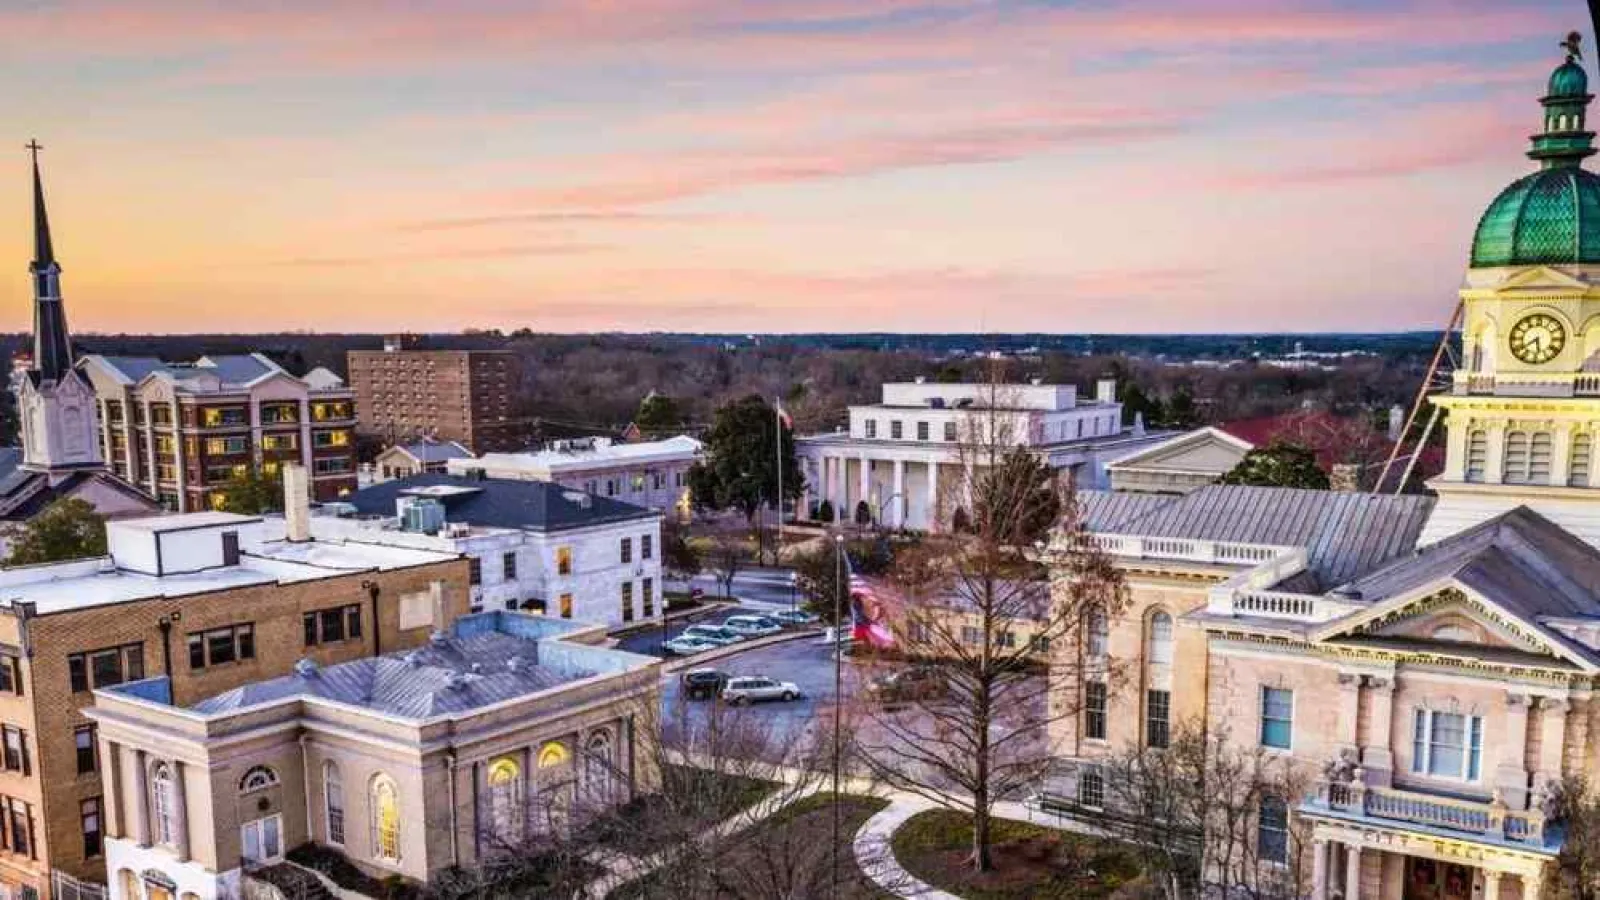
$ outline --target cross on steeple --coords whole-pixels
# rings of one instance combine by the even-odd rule
[[[44,149],[43,146],[38,143],[36,139],[33,139],[24,147],[32,152],[33,161],[37,164],[38,151]]]

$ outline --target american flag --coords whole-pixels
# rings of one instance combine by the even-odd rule
[[[881,648],[892,646],[894,642],[893,634],[883,620],[884,604],[867,581],[855,572],[847,554],[845,554],[845,564],[848,575],[847,581],[850,603],[852,637],[854,641]]]

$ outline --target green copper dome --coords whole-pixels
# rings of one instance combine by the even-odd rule
[[[1550,76],[1547,95],[1539,101],[1544,108],[1543,131],[1532,138],[1532,148],[1527,155],[1540,163],[1542,169],[1511,184],[1492,202],[1479,221],[1471,252],[1471,267],[1488,267],[1551,264],[1600,264],[1600,177],[1583,168],[1583,160],[1596,152],[1592,145],[1594,134],[1585,128],[1589,95],[1587,74],[1578,62],[1578,37],[1574,32],[1563,45],[1569,51],[1565,61]]]

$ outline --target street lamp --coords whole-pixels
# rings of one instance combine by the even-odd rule
[[[835,695],[834,700],[832,764],[832,840],[831,847],[833,896],[838,897],[840,882],[839,846],[841,825],[840,816],[841,740],[842,682],[842,643],[840,629],[842,621],[842,600],[846,585],[844,574],[844,535],[835,534],[836,563],[835,568],[835,622],[833,630],[834,646],[834,678]]]

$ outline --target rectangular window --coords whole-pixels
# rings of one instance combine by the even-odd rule
[[[10,845],[12,851],[20,855],[33,857],[33,827],[30,805],[16,799],[8,799],[7,805]]]
[[[1166,748],[1170,742],[1170,692],[1165,690],[1152,690],[1147,691],[1146,718],[1146,745],[1153,748]]]
[[[1260,709],[1260,742],[1262,746],[1280,749],[1290,749],[1292,740],[1292,725],[1293,695],[1292,690],[1277,688],[1263,687],[1261,692]]]
[[[253,625],[247,623],[198,632],[192,632],[187,635],[187,645],[191,670],[195,670],[254,658]]]
[[[867,439],[876,439],[877,435],[877,421],[874,419],[866,419],[864,422],[864,437]]]
[[[361,637],[361,604],[348,604],[341,606],[302,613],[303,643],[308,647],[326,643],[333,643]]]
[[[74,738],[76,758],[76,770],[79,775],[94,773],[97,769],[96,736],[96,725],[81,725],[74,728]]]
[[[652,578],[644,578],[642,581],[642,615],[646,618],[652,617],[654,610],[654,584]]]
[[[262,422],[267,425],[282,424],[293,424],[299,422],[299,413],[298,404],[290,403],[262,405],[260,412]]]
[[[948,442],[953,442],[957,440],[957,423],[954,421],[946,421],[943,426],[944,440]]]
[[[506,581],[515,581],[517,577],[517,557],[515,552],[507,552],[503,554],[502,561],[503,579]]]
[[[143,644],[128,644],[122,646],[68,655],[69,680],[72,692],[81,692],[100,687],[108,687],[128,681],[135,681],[144,679]]]
[[[337,474],[351,471],[351,461],[343,456],[338,458],[314,459],[313,472],[318,475]]]
[[[247,453],[249,449],[248,437],[240,436],[228,437],[208,438],[205,443],[205,451],[208,456],[235,455]]]
[[[3,763],[6,770],[21,773],[25,775],[30,774],[29,756],[27,752],[25,731],[9,724],[0,729],[0,741],[3,741]]]
[[[248,418],[246,410],[242,407],[208,407],[201,410],[202,426],[207,427],[242,426],[248,424]]]
[[[968,625],[962,626],[962,642],[969,645],[980,645],[983,641],[983,634],[981,629],[977,627]]]
[[[20,669],[20,661],[17,657],[7,656],[0,656],[0,692],[18,695],[23,694],[23,681]]]
[[[563,576],[568,576],[572,574],[572,551],[570,547],[558,547],[556,551],[557,574]]]
[[[573,595],[569,593],[563,593],[559,599],[560,617],[564,619],[571,619],[573,614]]]
[[[922,441],[928,441],[930,437],[930,424],[925,421],[918,421],[916,424],[916,432],[917,440]]]
[[[632,562],[632,538],[625,537],[620,540],[620,562],[623,564],[628,564]]]
[[[102,851],[101,799],[97,797],[80,801],[80,818],[84,852],[85,857],[92,858],[100,856]]]
[[[335,430],[331,431],[318,431],[313,433],[313,445],[318,448],[341,447],[348,446],[350,436],[348,431],[342,430]]]
[[[653,535],[646,534],[641,536],[640,541],[640,555],[642,560],[651,560],[653,556]]]
[[[1105,795],[1104,775],[1096,766],[1084,766],[1079,770],[1078,791],[1079,803],[1083,806],[1092,809],[1102,809],[1104,805]]]
[[[170,407],[166,405],[159,405],[151,407],[151,423],[157,425],[170,425],[172,421],[172,411]]]
[[[293,433],[273,434],[262,435],[261,444],[263,450],[276,451],[290,451],[298,448],[298,435]]]
[[[633,620],[633,586],[632,582],[625,582],[620,585],[621,601],[622,621],[627,622]]]
[[[902,439],[903,435],[903,424],[901,420],[891,420],[890,425],[890,438],[896,440]]]
[[[472,585],[480,585],[482,582],[482,566],[481,559],[474,557],[469,557],[469,583]]]
[[[1483,722],[1481,717],[1419,709],[1414,714],[1412,772],[1433,776],[1474,781],[1480,778],[1483,734]]]
[[[1289,854],[1288,813],[1287,803],[1280,797],[1268,795],[1261,798],[1258,813],[1258,852],[1261,859],[1268,862],[1287,864]]]
[[[1085,738],[1105,741],[1107,732],[1107,707],[1108,691],[1107,684],[1102,681],[1090,681],[1085,684]]]

